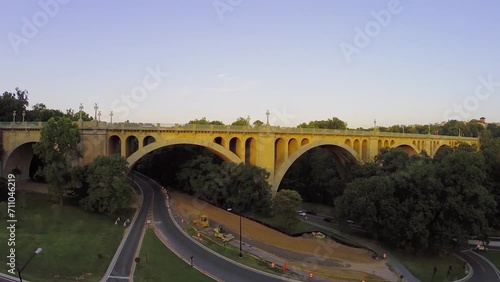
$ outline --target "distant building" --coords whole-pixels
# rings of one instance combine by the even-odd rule
[[[487,124],[485,120],[485,117],[481,117],[479,120],[475,119],[470,120],[469,122],[471,123],[475,123],[480,124],[485,128],[487,127]]]

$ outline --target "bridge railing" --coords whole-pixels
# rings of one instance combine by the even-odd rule
[[[167,130],[184,131],[182,130],[205,131],[238,132],[262,132],[282,134],[309,134],[332,135],[371,136],[386,137],[409,138],[422,138],[459,140],[477,140],[477,137],[466,137],[408,133],[386,132],[353,130],[349,129],[345,130],[321,129],[317,128],[282,127],[278,126],[246,126],[224,125],[190,124],[158,123],[110,123],[98,121],[86,121],[84,122],[75,122],[80,128],[85,129],[123,130],[153,130],[158,131]],[[0,128],[19,129],[39,129],[43,127],[46,122],[38,122],[27,121],[23,122],[0,122]]]

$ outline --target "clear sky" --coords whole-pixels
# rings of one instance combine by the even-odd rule
[[[371,1],[212,0],[139,1],[97,0],[82,1],[60,0],[22,1],[0,0],[0,92],[11,91],[18,87],[29,91],[30,106],[42,102],[51,108],[77,110],[80,103],[93,115],[94,102],[99,104],[103,120],[109,120],[110,111],[114,111],[113,121],[184,123],[192,119],[205,117],[230,123],[240,116],[266,121],[266,110],[271,111],[270,120],[274,125],[295,126],[302,122],[337,117],[347,122],[351,128],[372,126],[375,118],[378,125],[407,124],[422,124],[450,119],[467,120],[484,116],[487,121],[500,121],[500,2],[496,0],[472,1]]]

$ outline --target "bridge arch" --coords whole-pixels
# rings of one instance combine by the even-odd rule
[[[317,147],[326,146],[332,146],[337,147],[343,149],[346,154],[351,157],[353,161],[360,161],[360,157],[358,153],[350,147],[345,144],[325,141],[315,141],[317,142],[310,143],[302,147],[296,151],[282,164],[280,166],[275,172],[274,181],[272,187],[273,194],[277,191],[282,180],[288,170],[297,159],[305,153],[310,150]]]
[[[444,143],[437,142],[439,143],[436,146],[436,147],[432,153],[431,157],[432,156],[433,157],[437,154],[440,149],[450,148],[454,148],[448,144]]]
[[[206,148],[220,157],[224,160],[233,162],[237,163],[241,163],[242,161],[236,154],[216,143],[190,138],[178,138],[164,141],[158,141],[150,144],[142,148],[135,152],[127,158],[128,167],[131,168],[144,156],[149,153],[157,149],[173,145],[197,145]]]
[[[28,136],[23,138],[23,142],[19,144],[13,149],[9,151],[4,155],[2,167],[2,173],[6,176],[11,173],[13,169],[18,168],[21,170],[21,175],[18,176],[18,180],[24,180],[29,178],[29,173],[30,165],[34,155],[32,145],[38,143],[40,140],[39,136]]]
[[[125,156],[128,157],[138,150],[139,148],[139,139],[134,135],[129,135],[125,140]]]
[[[156,142],[156,138],[154,136],[148,135],[143,138],[142,147],[146,146],[152,143]]]
[[[122,142],[121,138],[117,135],[113,135],[108,138],[108,155],[113,155],[118,154],[116,155],[121,155],[121,142]]]
[[[415,147],[415,145],[411,144],[403,143],[401,144],[396,144],[395,146],[396,148],[400,148],[402,149],[411,156],[416,155],[417,155],[420,150]]]

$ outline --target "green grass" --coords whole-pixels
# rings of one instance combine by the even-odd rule
[[[284,230],[286,230],[286,226],[282,223],[285,223],[280,218],[276,217],[267,217],[261,216],[257,214],[255,214],[251,215],[251,219],[252,218],[260,221],[271,226]],[[318,228],[310,225],[303,222],[299,222],[298,224],[289,230],[289,233],[300,233],[316,231],[318,230]]]
[[[499,269],[500,269],[500,251],[477,251],[479,254],[487,258],[491,262]]]
[[[17,267],[21,267],[39,246],[44,250],[35,256],[23,273],[23,279],[40,282],[65,281],[74,281],[78,276],[84,279],[79,281],[99,281],[103,276],[123,236],[124,226],[114,224],[114,218],[92,213],[88,213],[77,207],[67,205],[61,207],[48,200],[48,195],[40,194],[27,194],[25,209],[16,205],[16,217],[18,221],[16,225],[16,259]],[[0,243],[3,257],[7,256],[6,239],[9,235],[6,228],[0,228]],[[0,269],[2,273],[7,273],[8,267],[4,262]],[[102,257],[98,258],[99,253]]]
[[[453,255],[431,256],[420,256],[412,255],[399,251],[392,251],[397,257],[408,269],[416,277],[423,282],[433,281],[434,282],[445,282],[457,280],[465,276],[464,267],[464,262]],[[432,277],[434,266],[437,266],[437,273],[432,281]],[[450,264],[452,265],[452,271],[447,278],[447,271]]]
[[[306,211],[313,210],[319,215],[324,215],[330,217],[332,217],[333,216],[335,212],[335,208],[332,206],[330,206],[322,204],[317,203],[303,202],[302,205],[302,210]]]
[[[137,265],[134,275],[134,281],[138,282],[167,281],[177,281],[196,282],[215,281],[193,268],[168,249],[156,236],[152,230],[146,230],[146,232],[142,243],[140,255],[141,260]],[[196,258],[193,262],[196,263]]]

